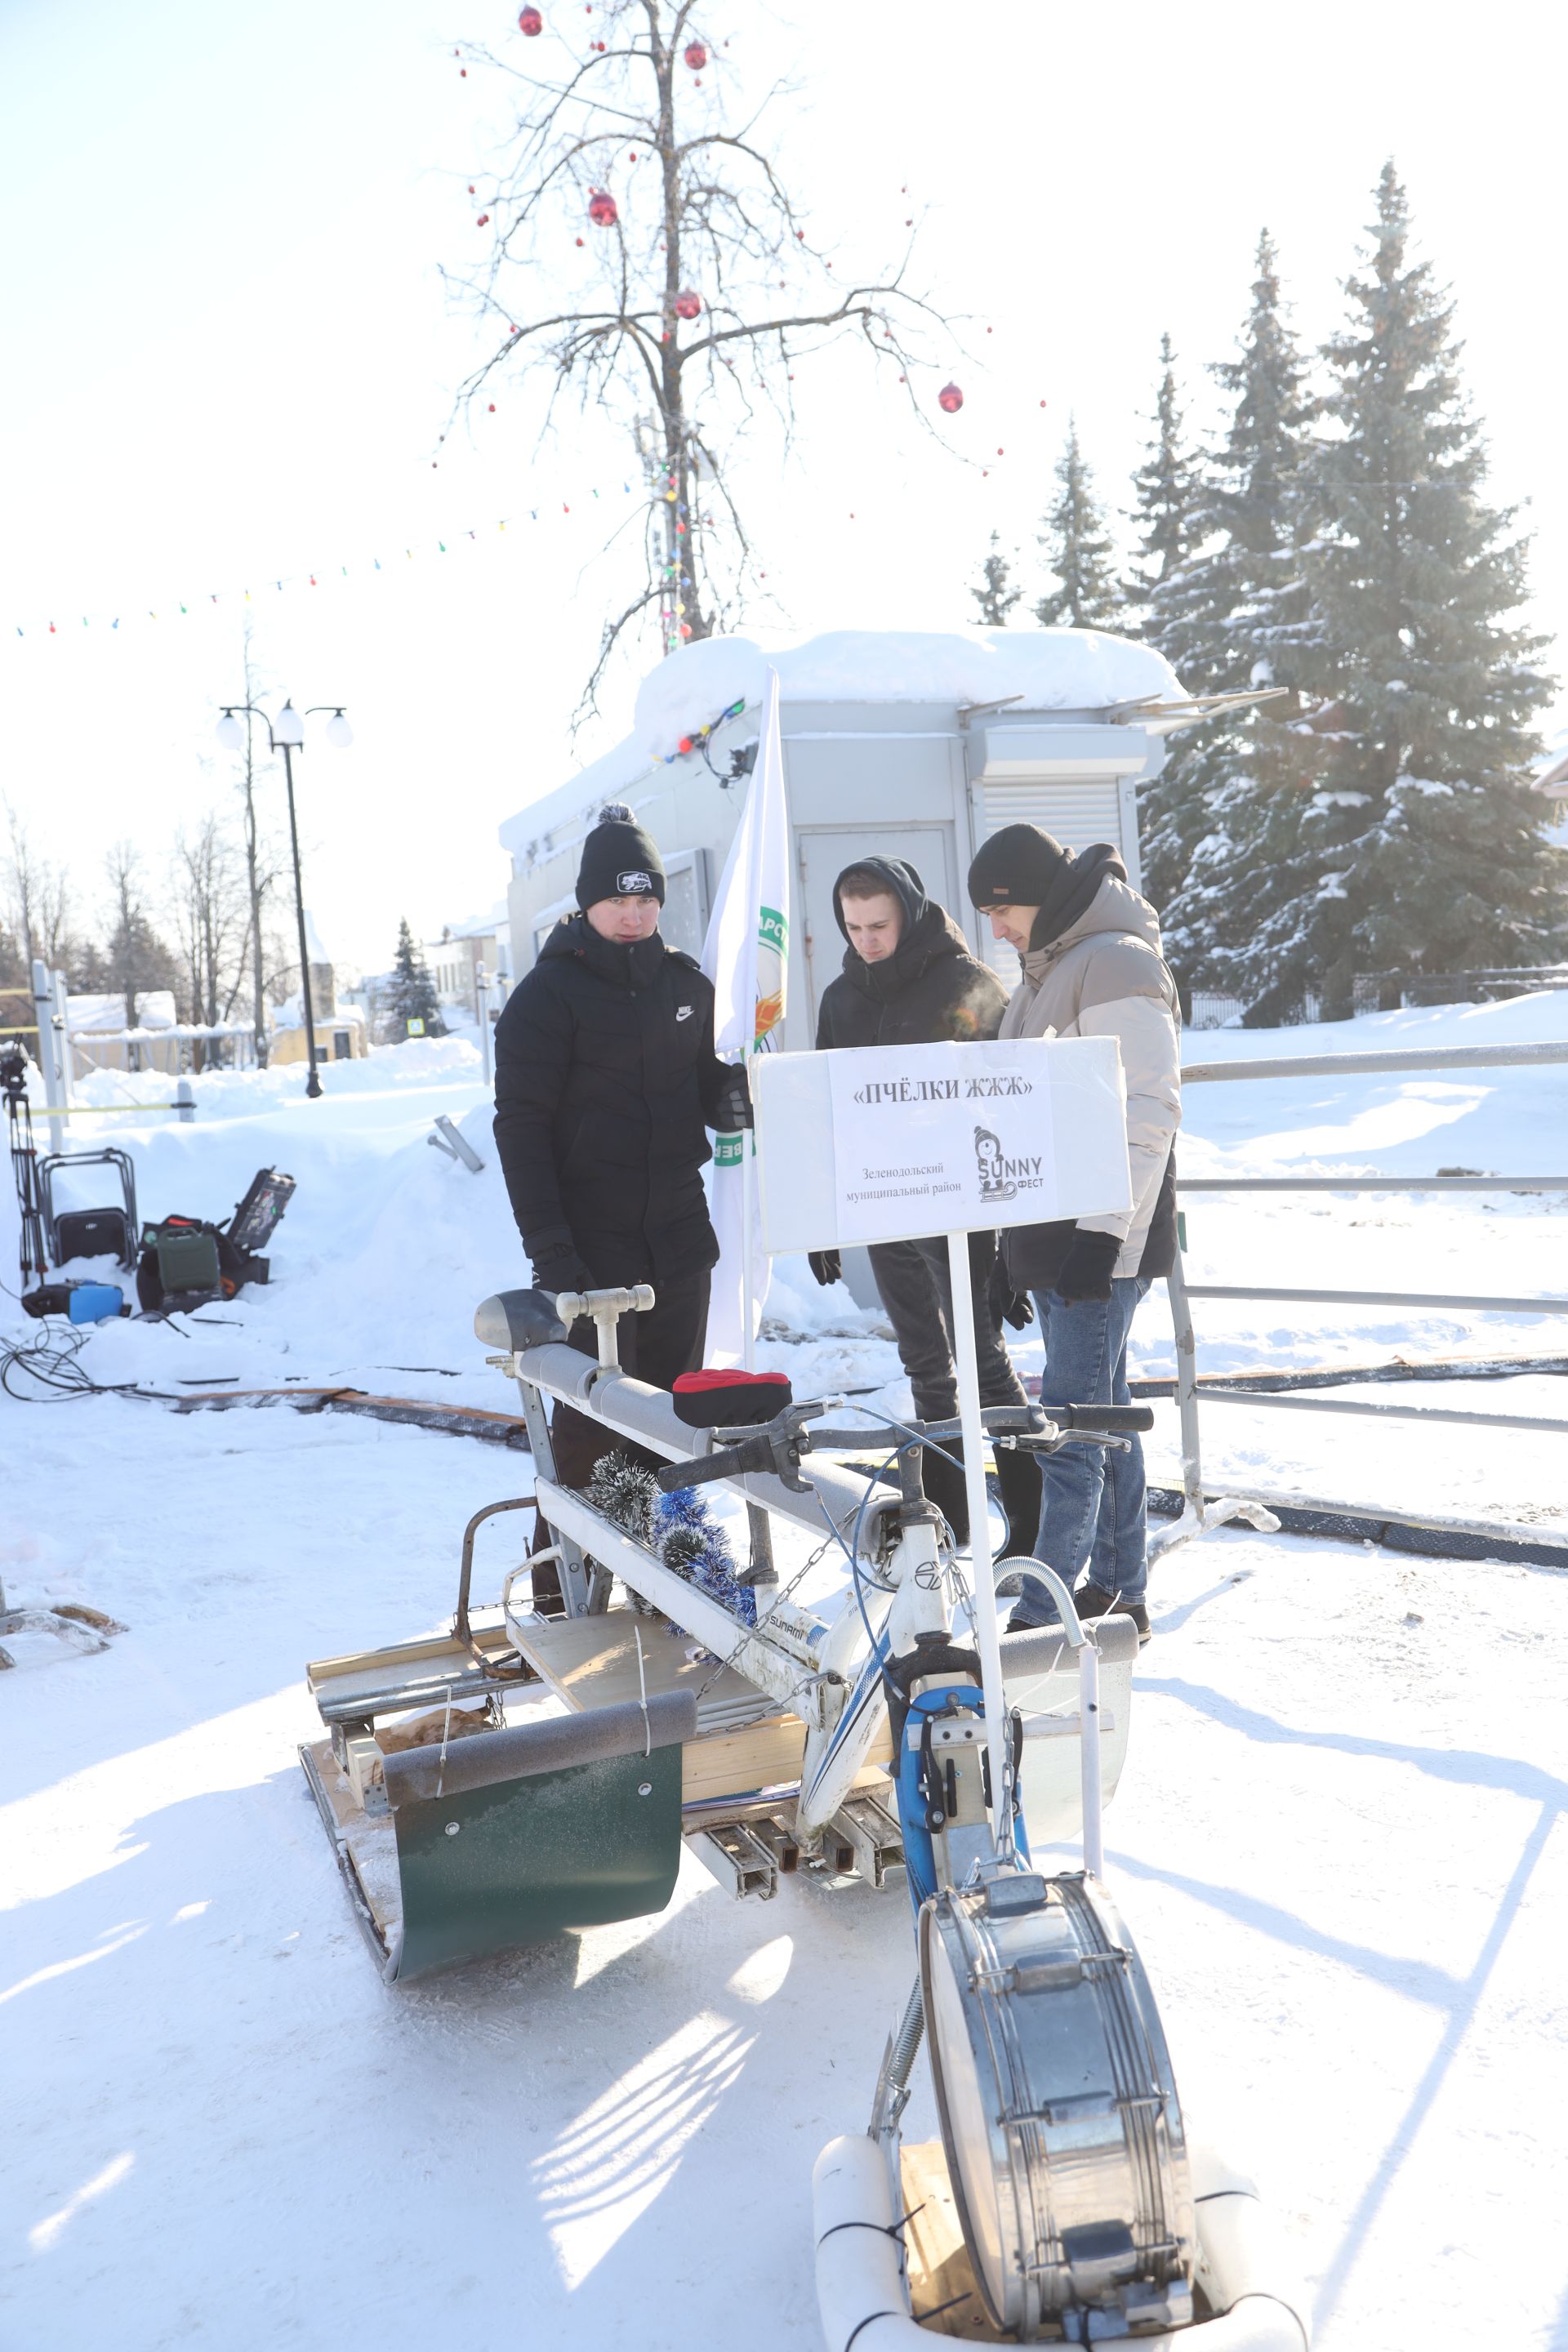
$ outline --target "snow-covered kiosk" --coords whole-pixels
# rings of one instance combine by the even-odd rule
[[[830,904],[834,878],[860,852],[908,858],[989,960],[1010,979],[1015,966],[968,907],[963,878],[977,846],[991,832],[1017,820],[1036,821],[1074,849],[1102,840],[1118,845],[1134,885],[1140,883],[1137,787],[1163,767],[1165,734],[1205,715],[1151,647],[1091,631],[1006,629],[963,633],[833,632],[795,642],[716,636],[664,659],[638,690],[633,734],[595,762],[503,824],[500,837],[513,864],[508,901],[516,974],[529,971],[551,926],[572,908],[581,841],[606,799],[625,799],[659,843],[669,877],[664,929],[671,943],[700,952],[712,894],[743,803],[768,664],[780,672],[783,750],[797,858],[784,1045],[810,1046],[820,993],[840,967],[844,949]]]

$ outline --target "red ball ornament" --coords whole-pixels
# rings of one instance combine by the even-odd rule
[[[963,405],[963,394],[955,383],[950,382],[938,393],[938,404],[943,412],[950,415],[956,414]]]
[[[496,404],[491,403],[488,404],[488,412],[491,414],[496,413]]]
[[[680,754],[689,754],[693,749],[693,740],[689,735],[679,740],[678,750]],[[689,633],[683,628],[682,634]]]
[[[689,638],[692,633],[690,625],[681,623],[679,629],[679,634],[682,638]]]
[[[477,225],[482,226],[489,223],[490,216],[487,212],[478,216]]]
[[[580,248],[584,246],[584,241],[580,236],[575,238],[575,246]]]
[[[543,30],[543,19],[538,6],[527,5],[521,10],[518,21],[521,32],[530,37],[538,37]]]
[[[686,321],[695,320],[700,313],[702,307],[701,298],[694,289],[683,288],[677,295],[674,305],[676,315]]]
[[[604,189],[591,190],[588,210],[590,219],[596,226],[606,227],[616,225],[618,219],[618,209],[613,195]]]
[[[695,72],[700,72],[708,63],[709,54],[707,47],[700,40],[693,40],[685,48],[683,54],[685,64]]]

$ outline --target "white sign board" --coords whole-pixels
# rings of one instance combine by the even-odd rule
[[[752,1063],[764,1244],[773,1255],[1110,1213],[1131,1206],[1120,1048],[1113,1038],[930,1045],[760,1056]]]

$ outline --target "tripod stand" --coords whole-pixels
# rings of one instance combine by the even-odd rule
[[[26,1059],[21,1045],[12,1042],[0,1046],[0,1089],[5,1102],[10,1155],[19,1209],[19,1265],[23,1293],[27,1290],[30,1278],[41,1283],[47,1269],[41,1197],[30,1103],[26,1092]]]

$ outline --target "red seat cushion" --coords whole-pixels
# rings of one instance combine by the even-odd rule
[[[777,1372],[749,1373],[739,1370],[703,1370],[679,1375],[672,1391],[677,1417],[688,1427],[706,1429],[755,1424],[769,1420],[794,1402],[789,1376]]]

